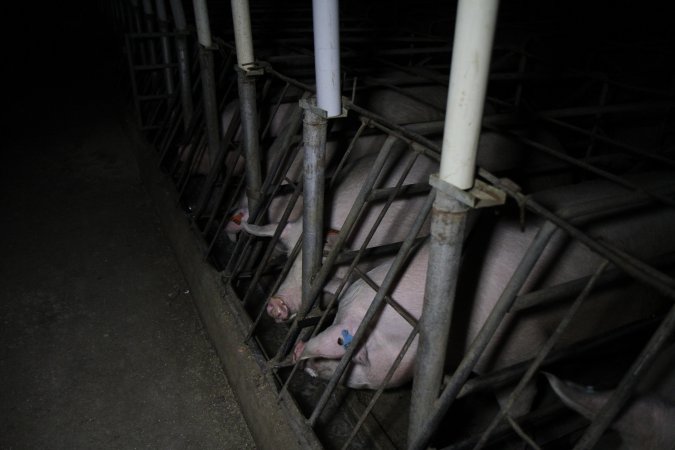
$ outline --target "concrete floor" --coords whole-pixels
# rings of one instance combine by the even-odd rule
[[[73,32],[57,35],[42,34],[36,56],[43,59],[23,67],[46,71],[37,75],[39,88],[29,82],[13,86],[10,124],[3,136],[3,162],[1,166],[0,259],[0,448],[253,448],[253,441],[192,303],[189,290],[140,180],[128,138],[124,135],[118,108],[121,92],[114,87],[115,70],[100,51],[92,53],[85,65],[75,56],[78,51]],[[55,58],[50,51],[62,51],[70,48],[65,58]]]

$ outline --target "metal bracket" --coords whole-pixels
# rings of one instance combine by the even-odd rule
[[[253,77],[256,76],[260,76],[264,74],[264,68],[258,65],[254,62],[255,63],[249,63],[243,68],[236,64],[234,65],[235,71],[244,73],[244,75]]]
[[[316,106],[316,96],[313,96],[309,98],[300,98],[299,103],[301,108],[306,110],[310,110],[316,115],[325,119],[328,119],[326,111]],[[346,97],[342,96],[342,113],[337,116],[330,117],[330,119],[344,118],[347,117],[348,111],[345,107],[345,101],[347,101]]]
[[[506,200],[506,193],[495,187],[480,180],[476,179],[473,187],[467,191],[462,190],[451,184],[439,178],[438,174],[432,174],[429,180],[429,184],[436,189],[454,198],[460,202],[470,207],[475,209],[495,206],[504,204]]]

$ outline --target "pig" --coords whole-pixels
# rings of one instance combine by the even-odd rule
[[[620,450],[638,450],[642,449],[661,450],[672,450],[675,446],[675,344],[672,344],[660,353],[660,354],[639,383],[633,396],[624,407],[611,426],[618,434],[621,440]],[[567,381],[563,381],[551,374],[546,374],[552,388],[565,405],[591,421],[611,395],[612,391],[596,392]]]
[[[294,348],[293,361],[306,360],[305,369],[311,376],[329,379],[349,344],[376,293],[365,281],[359,279],[350,285],[343,295],[333,324],[315,337],[306,342],[299,341]],[[346,385],[352,388],[361,389],[365,388],[374,389],[378,387],[412,331],[410,324],[390,306],[386,305],[375,321],[367,337],[366,344],[360,346],[352,359],[353,363],[346,379]],[[422,308],[420,280],[425,279],[428,256],[428,246],[424,245],[414,256],[408,268],[392,289],[390,296],[412,316],[416,318],[420,317]],[[388,387],[396,387],[407,382],[412,374],[418,338],[415,338],[399,366],[389,381]],[[368,272],[368,276],[378,284],[382,283],[391,265],[391,259]]]
[[[516,218],[502,215],[489,236],[481,235],[469,240],[465,253],[473,251],[471,244],[479,241],[487,247],[482,258],[464,258],[461,269],[448,354],[464,353],[479,331],[543,222],[538,218],[529,219],[523,231]],[[479,374],[505,367],[533,357],[555,328],[566,308],[558,304],[551,307],[508,313],[474,370]],[[573,326],[558,344],[567,345],[650,314],[669,302],[654,293],[635,283],[627,287],[604,287],[597,290],[578,312]],[[374,295],[362,281],[355,281],[345,293],[339,304],[334,324],[308,341],[296,343],[292,358],[296,361],[303,360],[309,375],[329,378],[343,352],[345,339],[353,335]],[[675,223],[675,211],[668,209],[647,209],[617,218],[599,220],[585,227],[586,232],[612,242],[639,258],[647,258],[675,251],[675,243],[671,231]],[[346,382],[347,386],[358,388],[378,388],[412,327],[387,308],[370,328],[367,338],[355,356]],[[560,236],[551,241],[523,287],[523,292],[542,287],[555,285],[593,274],[602,259],[579,242]],[[554,209],[566,207],[579,202],[598,201],[625,195],[621,188],[606,181],[595,181],[544,191],[537,196],[540,202]],[[415,318],[419,318],[423,301],[428,250],[422,248],[401,276],[391,296]],[[416,346],[414,342],[404,362],[386,387],[394,387],[411,379]],[[651,173],[638,176],[641,186],[675,188],[671,173]],[[369,276],[380,283],[388,267],[384,265],[371,270]],[[649,226],[650,234],[635,233]],[[527,405],[520,405],[517,409],[522,411]]]
[[[358,160],[345,170],[346,176],[341,181],[333,195],[329,215],[329,229],[340,230],[376,156],[372,154]],[[506,138],[499,138],[495,133],[483,135],[484,140],[479,144],[478,163],[492,172],[512,168],[522,160],[525,154],[522,148]],[[422,198],[395,200],[382,224],[369,245],[374,246],[400,241],[406,237],[407,229],[414,219],[414,215],[406,213],[417,210],[421,206]],[[299,256],[298,261],[269,302],[267,308],[268,313],[278,322],[286,321],[297,313],[300,303],[301,269]],[[245,224],[251,234],[259,236],[272,236],[287,203],[288,196],[275,198],[268,212],[273,224],[263,227]],[[294,207],[290,217],[290,222],[281,235],[281,242],[290,252],[302,231],[301,215],[302,211],[302,203],[300,199]],[[425,157],[421,157],[405,180],[406,184],[427,182],[430,174],[437,168],[437,164]],[[381,209],[370,207],[367,219],[360,224],[356,235],[350,244],[350,248],[359,248]],[[238,231],[248,216],[248,210],[245,205],[237,210],[236,224],[233,218],[226,227],[227,232],[232,234]],[[413,156],[409,154],[402,157],[385,186],[394,186],[405,164]],[[335,278],[327,289],[329,293],[339,280]]]
[[[327,202],[326,220],[325,224],[328,229],[337,230],[341,229],[364,181],[370,170],[377,155],[370,155],[356,161],[344,171],[345,177],[330,195],[333,200]],[[393,201],[386,215],[367,246],[372,247],[404,240],[416,217],[410,211],[419,210],[424,199],[423,195],[406,199],[400,198]],[[302,257],[300,253],[292,264],[290,272],[270,299],[267,306],[267,313],[278,322],[282,322],[291,318],[298,312],[301,300]],[[356,226],[347,244],[349,248],[358,249],[364,242],[385,203],[377,202],[366,207],[366,211]],[[429,176],[439,165],[433,160],[420,154],[405,179],[404,184],[426,182]],[[384,167],[381,187],[393,187],[402,175],[405,167],[416,155],[405,151],[390,168]],[[289,222],[281,233],[280,240],[287,252],[290,252],[298,241],[302,232],[302,219],[294,222]],[[244,224],[244,228],[251,234],[258,236],[273,236],[278,224],[259,226]],[[339,273],[332,278],[325,289],[329,292],[341,282]],[[368,271],[367,262],[361,268]],[[397,141],[392,137],[391,142]]]

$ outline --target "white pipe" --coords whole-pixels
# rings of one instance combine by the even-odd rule
[[[248,0],[231,0],[232,13],[235,35],[235,39],[237,59],[238,66],[244,70],[249,66],[255,63],[252,39],[250,15],[249,8],[249,4]]]
[[[181,0],[170,0],[170,4],[174,21],[175,26],[177,30],[182,31],[186,30],[186,21],[184,12]]]
[[[468,189],[473,187],[476,155],[480,133],[491,54],[499,0],[459,0],[456,22],[446,113],[439,178],[461,189]]]
[[[210,48],[212,47],[212,42],[211,35],[208,12],[206,0],[194,0],[193,4],[195,16],[195,20],[197,28],[198,40],[203,47]]]
[[[313,18],[315,65],[317,92],[317,106],[326,111],[329,118],[337,116],[342,113],[341,105],[339,43],[339,15],[338,0],[313,0]]]

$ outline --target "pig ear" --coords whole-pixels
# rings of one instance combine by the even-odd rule
[[[608,399],[611,392],[591,392],[579,385],[569,382],[561,380],[549,373],[544,373],[554,391],[563,402],[564,404],[585,417],[592,420],[596,414]]]

